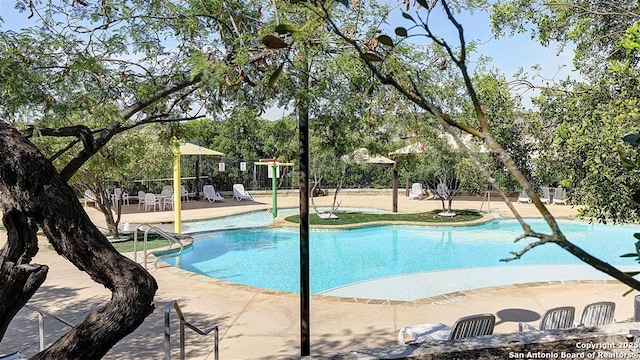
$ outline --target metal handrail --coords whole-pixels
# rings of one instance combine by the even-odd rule
[[[44,317],[45,315],[54,319],[67,326],[73,328],[76,326],[69,321],[68,321],[56,315],[43,310],[31,305],[26,304],[24,307],[29,309],[38,313],[39,327],[39,335],[40,351],[45,350],[45,345],[44,322]]]
[[[157,268],[157,264],[160,259],[170,257],[177,257],[183,252],[184,246],[180,240],[161,229],[157,227],[147,224],[140,224],[135,228],[134,233],[134,259],[137,263],[138,259],[137,251],[138,235],[138,231],[144,226],[149,227],[144,233],[143,243],[144,249],[144,254],[143,261],[145,269],[147,268],[147,259],[149,255],[147,247],[148,236],[149,232],[153,232],[161,236],[169,241],[169,250],[171,249],[174,243],[178,245],[180,249],[177,253],[169,255],[158,257],[154,263],[154,267]]]
[[[201,330],[195,326],[186,321],[182,312],[176,300],[173,300],[166,305],[164,310],[165,326],[164,346],[165,352],[165,360],[171,360],[170,320],[171,309],[174,309],[180,320],[180,360],[185,360],[185,326],[189,328],[198,334],[206,336],[212,331],[214,332],[214,360],[219,360],[219,330],[217,325],[214,325]]]

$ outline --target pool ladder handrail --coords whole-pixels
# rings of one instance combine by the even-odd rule
[[[180,248],[178,252],[162,255],[157,256],[153,267],[157,269],[157,264],[161,259],[180,256],[184,249],[184,246],[180,240],[180,239],[174,236],[155,226],[148,224],[140,224],[135,228],[134,233],[134,259],[137,263],[138,259],[137,251],[138,235],[138,231],[145,226],[149,228],[144,232],[143,244],[144,248],[143,266],[146,270],[147,266],[147,259],[149,255],[147,247],[148,236],[149,232],[153,232],[169,241],[169,248],[166,250],[171,250],[174,243],[178,245]]]
[[[185,326],[197,333],[197,334],[205,336],[214,331],[214,360],[219,360],[219,329],[217,324],[208,327],[202,330],[186,321],[183,313],[176,300],[172,300],[165,306],[164,313],[165,330],[164,338],[165,360],[170,360],[171,358],[170,320],[170,314],[172,309],[174,309],[180,320],[180,360],[185,360]]]
[[[26,304],[24,307],[30,310],[34,311],[38,313],[39,331],[39,341],[40,351],[45,350],[45,339],[44,320],[44,316],[50,317],[67,326],[71,328],[75,328],[75,325],[69,321],[64,319],[63,318],[34,306]]]

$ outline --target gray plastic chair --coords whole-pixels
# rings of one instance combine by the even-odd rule
[[[611,324],[615,323],[614,313],[616,304],[614,302],[604,301],[602,302],[598,302],[586,305],[582,312],[580,321],[579,326],[597,326],[602,325]]]
[[[575,326],[574,322],[575,314],[575,307],[571,306],[564,306],[551,309],[546,312],[542,318],[538,329],[527,323],[523,322],[519,322],[519,331],[521,332],[527,329],[530,330],[546,330],[567,329]]]
[[[440,323],[435,323],[407,326],[401,328],[398,334],[398,344],[402,345],[405,344],[404,337],[406,335],[413,338],[413,342],[420,342],[438,340],[451,340],[474,337],[493,334],[495,323],[495,316],[492,314],[477,314],[460,318],[455,322],[452,328],[450,328],[444,324]]]

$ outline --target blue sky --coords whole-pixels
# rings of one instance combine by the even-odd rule
[[[513,79],[513,75],[521,69],[532,76],[537,73],[544,79],[530,79],[535,85],[548,80],[550,84],[553,79],[558,80],[569,76],[573,78],[579,77],[572,66],[573,51],[571,45],[558,54],[557,43],[546,48],[533,41],[529,33],[495,39],[491,32],[488,11],[477,11],[472,14],[464,13],[456,16],[457,21],[463,26],[466,42],[474,41],[479,44],[475,54],[470,55],[469,69],[473,71],[476,65],[473,61],[481,54],[491,58],[490,62],[485,65],[488,69],[497,69],[505,75],[508,81]],[[438,4],[430,19],[432,31],[441,36],[454,46],[458,45],[456,29],[450,24],[445,15]],[[389,25],[392,30],[398,26],[409,27],[413,23],[401,17],[400,9],[396,9]],[[535,95],[535,91],[528,91],[523,94],[525,106],[530,106],[529,96]],[[391,5],[397,4],[398,0],[388,0]],[[539,70],[533,71],[531,66],[540,66]],[[423,9],[420,15],[424,16],[425,11]],[[413,10],[408,13],[414,15]]]
[[[570,48],[560,54],[556,54],[556,47],[545,48],[530,39],[530,34],[523,34],[508,38],[494,39],[490,31],[488,16],[487,12],[478,11],[473,14],[467,14],[459,15],[458,21],[464,26],[467,41],[474,40],[479,41],[478,52],[493,59],[486,67],[491,68],[497,68],[511,81],[512,75],[522,68],[530,74],[535,73],[530,69],[534,65],[541,65],[540,74],[545,78],[563,78],[567,76],[577,77],[571,70],[573,68],[571,61],[573,54]],[[20,13],[14,9],[15,0],[0,0],[0,16],[5,22],[1,25],[3,29],[18,29],[28,26],[31,20],[27,19],[28,13]],[[453,27],[439,14],[435,12],[432,17],[433,30],[450,40],[454,40],[455,33]],[[391,35],[396,26],[410,26],[408,20],[402,18],[398,8],[396,10],[389,25]],[[282,117],[282,110],[271,109],[266,117]],[[532,90],[523,94],[525,107],[530,105],[528,97],[535,94]],[[387,0],[393,6],[398,4],[398,0]],[[475,64],[471,63],[469,68],[473,70]],[[564,65],[561,71],[557,70]]]

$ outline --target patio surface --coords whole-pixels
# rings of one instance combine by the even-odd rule
[[[404,325],[429,322],[441,322],[451,325],[457,318],[474,313],[495,313],[497,318],[496,333],[516,332],[519,321],[532,321],[536,326],[540,315],[550,308],[565,305],[574,305],[578,312],[588,303],[607,300],[617,302],[616,319],[621,322],[633,317],[633,294],[622,298],[627,286],[595,275],[593,280],[538,281],[459,291],[412,301],[389,301],[316,295],[311,301],[311,355],[330,354],[394,344],[398,329]],[[299,298],[297,294],[281,293],[234,284],[191,273],[172,267],[149,270],[159,283],[156,299],[156,310],[137,331],[130,335],[110,351],[105,359],[163,359],[164,306],[173,299],[178,301],[188,321],[202,328],[218,323],[220,331],[220,359],[279,359],[299,356]],[[50,266],[49,277],[29,303],[74,322],[109,298],[109,293],[59,256],[43,240],[35,262]],[[255,201],[238,202],[228,198],[225,203],[191,202],[183,203],[182,220],[210,218],[271,207],[271,195],[255,196]],[[0,347],[0,354],[17,348],[28,356],[38,351],[37,315],[24,308],[13,321]],[[339,195],[342,206],[373,207],[391,210],[391,194],[363,194],[357,195]],[[187,331],[187,359],[213,359],[213,339]],[[138,212],[135,204],[125,208],[122,224],[173,222],[173,212]],[[440,200],[411,200],[399,195],[399,212],[422,211],[441,208]],[[65,330],[51,319],[46,319],[47,344],[53,341]],[[573,207],[559,205],[548,207],[557,218],[572,218],[577,211]],[[479,210],[482,202],[475,200],[453,200],[454,208]],[[503,203],[491,201],[490,212],[502,217],[512,217]],[[524,217],[540,217],[532,204],[514,204]],[[280,208],[298,206],[298,196],[279,196]],[[86,210],[98,226],[104,226],[102,215],[91,206]],[[177,358],[177,323],[172,321],[173,356]],[[315,198],[318,206],[330,205],[333,196]],[[7,234],[0,232],[0,245],[5,241]],[[488,280],[476,275],[478,284]]]

